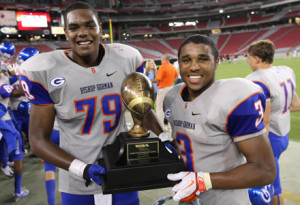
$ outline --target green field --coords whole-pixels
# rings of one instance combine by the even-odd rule
[[[246,60],[243,60],[239,61],[235,64],[230,64],[226,62],[221,63],[219,66],[216,73],[216,78],[218,79],[225,78],[240,77],[244,77],[251,73],[251,70]],[[296,88],[297,95],[300,96],[300,58],[292,58],[290,59],[275,59],[273,63],[273,65],[284,65],[288,66],[294,70],[296,77],[296,84],[298,85]],[[291,115],[291,124],[290,139],[297,141],[300,141],[300,112],[293,112]]]

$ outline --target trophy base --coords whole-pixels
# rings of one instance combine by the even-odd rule
[[[175,186],[176,182],[167,180],[167,174],[179,172],[185,170],[185,165],[182,160],[178,159],[175,155],[168,152],[163,144],[158,138],[151,138],[133,139],[127,136],[129,134],[124,132],[119,135],[114,143],[103,148],[103,159],[98,163],[106,168],[107,174],[105,175],[101,175],[103,194],[107,194],[143,190]],[[129,160],[125,156],[123,147],[124,143],[129,144],[135,143],[139,144],[144,143],[146,144],[151,143],[158,143],[159,154],[158,156],[133,160]]]

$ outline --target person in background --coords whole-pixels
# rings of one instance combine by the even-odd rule
[[[31,106],[28,99],[26,98],[25,93],[21,96],[16,97],[10,96],[9,100],[9,104],[12,111],[12,115],[14,116],[16,124],[16,127],[20,132],[22,136],[23,132],[26,136],[28,140],[29,138],[28,136],[29,122],[30,110]],[[36,48],[32,47],[26,47],[21,50],[16,59],[17,64],[14,69],[18,78],[18,80],[11,85],[15,88],[13,89],[19,89],[20,87],[19,75],[20,65],[28,59],[33,56],[39,53],[39,52]],[[29,143],[28,141],[26,142]]]
[[[128,131],[124,114],[125,108],[121,98],[121,85],[126,76],[134,72],[143,72],[143,59],[138,50],[126,45],[117,43],[101,44],[102,27],[100,19],[96,10],[90,4],[82,2],[74,2],[67,7],[63,14],[65,35],[71,46],[70,50],[57,50],[36,55],[29,59],[21,65],[21,71],[20,78],[27,97],[32,104],[30,116],[30,125],[29,133],[31,150],[38,156],[55,166],[59,167],[59,191],[61,192],[63,205],[139,205],[138,191],[102,195],[102,183],[100,175],[106,175],[106,169],[98,164],[98,160],[102,158],[102,148],[113,143],[120,133]],[[152,109],[145,118],[145,126],[160,137],[163,133]],[[59,127],[60,135],[59,147],[50,140],[53,129],[53,125],[56,119]]]
[[[153,59],[149,59],[149,61],[148,59],[145,65],[145,74],[150,80],[155,79],[156,74],[157,70],[157,67]],[[157,83],[153,83],[153,84],[155,91],[155,100],[156,98],[158,90],[157,87]]]
[[[14,184],[15,188],[14,195],[14,200],[17,201],[22,198],[29,194],[29,190],[21,187],[22,183],[23,171],[23,162],[22,164],[24,146],[22,137],[19,131],[15,127],[11,119],[10,113],[8,112],[9,98],[13,96],[16,97],[20,96],[24,94],[22,88],[15,89],[11,86],[17,79],[13,70],[12,67],[7,66],[7,67],[1,70],[0,77],[0,109],[1,111],[0,118],[1,116],[0,131],[3,135],[0,144],[1,149],[0,156],[0,165],[2,168],[2,164],[7,162],[8,156],[14,163]],[[8,65],[7,62],[11,59],[7,57],[9,56],[13,57],[9,51],[13,50],[14,53],[14,44],[7,42],[5,42],[0,45],[1,55],[1,59],[7,59],[3,61]]]
[[[188,171],[167,174],[168,179],[172,181],[180,181],[171,189],[174,193],[173,200],[178,201],[182,204],[188,204],[197,203],[203,205],[250,205],[249,197],[247,188],[269,184],[273,181],[276,175],[276,168],[270,143],[266,135],[266,130],[263,121],[263,114],[265,103],[265,97],[261,88],[250,81],[242,78],[238,78],[215,80],[216,70],[219,63],[219,55],[216,45],[212,39],[203,35],[193,35],[184,40],[178,50],[178,56],[180,68],[180,73],[185,84],[179,84],[173,87],[167,94],[164,101],[164,110],[167,118],[172,127],[172,137],[175,141],[180,154],[186,165]]]
[[[155,79],[151,79],[152,83],[157,83],[158,91],[156,102],[156,113],[158,117],[158,119],[162,127],[164,127],[164,117],[163,104],[164,98],[167,93],[172,87],[178,75],[178,74],[175,67],[171,64],[169,60],[170,60],[169,54],[164,54],[161,58],[161,64],[155,77]]]
[[[175,82],[175,86],[176,85],[183,82],[183,81],[179,72],[179,63],[177,59],[173,64],[176,69],[176,70],[178,74],[178,76]]]
[[[48,161],[44,161],[45,167],[44,166],[45,174],[45,186],[47,195],[47,199],[48,205],[55,205],[55,199],[56,181],[55,176],[56,170],[56,166],[47,162]],[[55,120],[53,130],[50,138],[52,142],[58,146],[59,146],[59,127],[56,120]]]
[[[272,41],[268,40],[261,40],[252,43],[248,49],[248,64],[253,72],[246,77],[248,79],[261,86],[266,97],[266,107],[263,120],[266,125],[268,136],[271,143],[273,152],[275,159],[277,171],[277,175],[273,184],[275,191],[272,205],[283,205],[284,201],[282,196],[282,192],[280,180],[280,171],[278,162],[281,154],[287,149],[289,141],[290,121],[290,112],[296,111],[300,111],[300,101],[296,91],[296,78],[293,70],[286,66],[273,66],[272,64],[274,59],[275,47]]]

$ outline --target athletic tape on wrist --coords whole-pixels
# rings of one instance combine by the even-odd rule
[[[69,172],[80,177],[83,177],[84,170],[87,165],[87,164],[77,159],[74,159],[71,164],[69,168]]]
[[[164,132],[162,132],[159,136],[159,138],[162,142],[169,141],[169,136]]]
[[[206,172],[203,172],[203,177],[206,188],[208,190],[212,188],[211,178],[210,177],[210,173]]]

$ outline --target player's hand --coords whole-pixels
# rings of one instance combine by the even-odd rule
[[[189,172],[183,171],[185,172],[181,172],[174,174],[169,174],[168,173],[167,178],[172,181],[176,181],[181,180],[181,182],[180,183],[175,185],[172,189],[173,192],[175,192],[173,199],[175,201],[181,201],[185,203],[191,202],[195,200],[200,193],[206,191],[212,187],[209,173],[197,172]]]
[[[171,153],[178,157],[178,154],[175,148],[171,142],[169,141],[165,141],[167,142],[163,142],[166,149]]]
[[[178,154],[175,148],[169,139],[168,135],[164,132],[162,132],[159,136],[159,138],[164,145],[167,150],[171,153],[177,156],[178,156]]]
[[[106,174],[106,169],[98,165],[94,164],[88,164],[85,168],[84,170],[83,177],[86,181],[86,185],[87,187],[92,180],[94,182],[101,186],[102,185],[102,181],[101,180],[100,175],[102,175]]]

